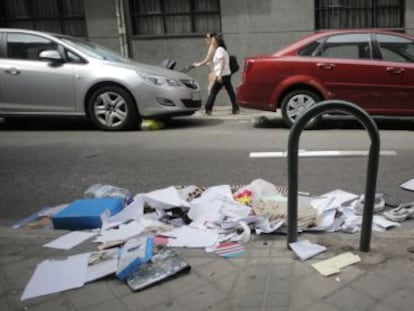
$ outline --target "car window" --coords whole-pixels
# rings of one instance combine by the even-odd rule
[[[404,62],[414,62],[414,41],[398,36],[382,34],[378,34],[376,35],[382,56],[382,59],[387,61]]]
[[[344,34],[331,36],[326,39],[321,48],[316,56],[330,58],[355,59],[371,59],[371,52],[369,36],[367,33],[357,33],[355,34]]]
[[[69,50],[65,50],[65,54],[68,62],[73,63],[85,63],[85,61],[79,56],[73,52]]]
[[[317,40],[307,45],[298,52],[298,55],[303,56],[313,56],[316,52],[321,44],[321,40]]]
[[[27,60],[39,60],[38,57],[41,51],[53,49],[57,49],[57,44],[54,42],[45,38],[39,36],[28,34],[13,33],[9,33],[7,36],[7,57],[9,58]]]
[[[119,62],[129,62],[129,60],[116,52],[94,43],[83,40],[77,38],[65,36],[56,36],[61,40],[72,47],[76,49],[81,51],[90,57],[99,59],[112,61]]]

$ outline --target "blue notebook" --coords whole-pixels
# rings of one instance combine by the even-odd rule
[[[63,210],[52,216],[52,222],[55,229],[78,230],[98,228],[102,226],[102,218],[113,216],[122,210],[124,206],[122,198],[115,198],[84,199],[76,200],[63,209]]]

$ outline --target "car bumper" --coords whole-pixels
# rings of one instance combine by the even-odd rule
[[[190,115],[202,108],[202,103],[200,89],[192,90],[194,89],[184,88],[152,88],[151,90],[141,91],[134,94],[140,115],[143,117],[150,117],[163,116],[167,117]]]

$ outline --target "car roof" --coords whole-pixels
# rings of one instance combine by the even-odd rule
[[[332,29],[328,30],[320,30],[310,34],[301,38],[289,45],[275,52],[272,56],[277,56],[287,54],[290,52],[294,51],[301,47],[318,39],[332,35],[352,33],[370,33],[385,34],[398,35],[412,39],[414,38],[406,34],[386,29]]]
[[[54,34],[50,32],[49,32],[34,30],[30,29],[12,28],[0,28],[0,31],[3,32],[19,32],[30,33],[47,34]]]
[[[28,34],[39,35],[46,36],[52,38],[52,37],[55,39],[61,37],[71,37],[63,34],[62,34],[44,31],[33,30],[29,29],[13,28],[0,28],[0,33],[5,32],[10,32]]]

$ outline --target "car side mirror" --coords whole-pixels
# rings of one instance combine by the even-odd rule
[[[45,60],[54,63],[63,63],[63,59],[57,50],[44,50],[39,53],[38,59],[43,60]]]

